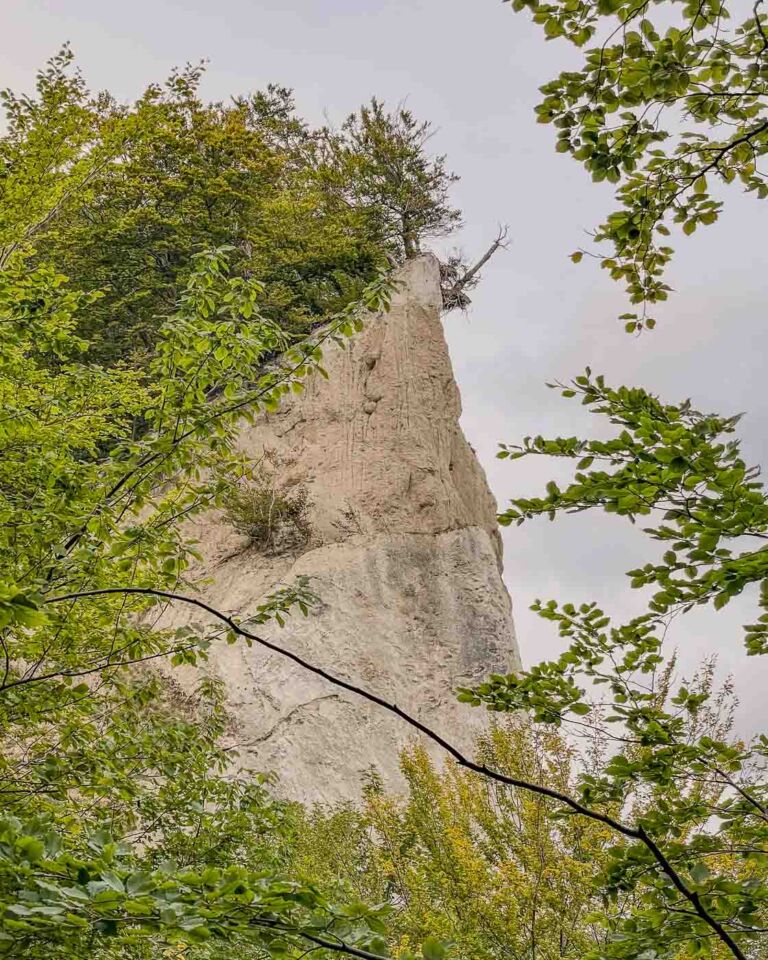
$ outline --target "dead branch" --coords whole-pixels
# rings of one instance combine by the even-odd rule
[[[450,281],[450,286],[444,287],[443,292],[443,307],[446,311],[458,308],[465,309],[471,302],[466,291],[474,286],[479,280],[479,273],[499,249],[507,249],[508,245],[506,242],[509,230],[509,226],[505,225],[500,228],[497,236],[483,256],[472,266],[465,270],[463,274],[457,277],[458,265],[449,263],[443,273],[444,279]]]

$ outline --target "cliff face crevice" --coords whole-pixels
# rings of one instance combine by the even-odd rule
[[[501,544],[495,519],[496,507],[482,470],[459,425],[461,405],[443,333],[438,262],[427,255],[408,263],[400,273],[401,286],[388,313],[367,319],[365,329],[344,349],[329,349],[324,360],[330,379],[312,378],[304,393],[287,398],[277,413],[263,415],[242,430],[241,446],[255,460],[268,450],[276,454],[281,485],[306,487],[310,500],[310,539],[298,550],[270,556],[249,547],[220,516],[208,515],[194,531],[205,560],[205,598],[219,608],[245,617],[269,591],[303,574],[321,601],[308,618],[291,617],[285,628],[266,631],[283,645],[399,704],[467,748],[484,719],[482,714],[455,702],[454,688],[518,666],[509,597],[501,579]],[[295,799],[332,801],[357,797],[365,773],[373,768],[393,787],[401,783],[397,756],[413,733],[396,719],[263,650],[235,645],[214,648],[209,668],[223,678],[244,766],[278,774],[281,792]],[[174,624],[189,614],[174,610]]]

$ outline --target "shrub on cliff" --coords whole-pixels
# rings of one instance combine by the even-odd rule
[[[249,464],[238,478],[230,481],[223,497],[225,517],[235,530],[247,538],[250,545],[267,553],[280,553],[304,545],[311,535],[310,504],[307,488],[302,485],[288,488],[280,482],[277,473],[281,463],[280,458],[272,451],[267,450],[255,464]]]

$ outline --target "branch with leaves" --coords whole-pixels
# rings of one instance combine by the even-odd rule
[[[578,160],[597,182],[615,183],[617,207],[593,233],[594,242],[612,246],[611,254],[595,254],[613,279],[624,282],[634,310],[621,316],[629,333],[653,327],[656,321],[648,309],[667,299],[670,288],[663,278],[674,251],[665,240],[676,225],[685,236],[718,220],[723,207],[719,186],[735,183],[761,200],[768,197],[768,181],[762,163],[768,150],[768,48],[765,43],[766,15],[756,2],[748,18],[732,22],[731,8],[720,0],[709,0],[685,5],[627,0],[597,3],[592,0],[511,0],[515,11],[528,11],[550,41],[561,38],[581,49],[602,34],[599,45],[585,48],[581,68],[565,71],[541,88],[544,98],[537,108],[538,121],[557,127],[557,150]],[[578,263],[586,251],[578,250],[571,258]]]
[[[466,756],[448,740],[414,716],[376,694],[321,667],[267,639],[257,635],[200,599],[148,588],[107,588],[50,598],[49,603],[67,603],[120,592],[193,605],[223,623],[231,633],[289,659],[303,669],[391,713],[447,752],[461,767],[506,786],[521,789],[555,801],[565,811],[604,825],[630,844],[616,847],[613,865],[615,887],[640,871],[652,893],[655,907],[663,921],[653,933],[660,938],[679,935],[679,928],[690,930],[695,937],[715,936],[737,960],[747,960],[739,940],[757,933],[752,920],[741,923],[752,911],[752,879],[745,881],[742,889],[732,881],[729,894],[721,898],[702,890],[691,867],[692,855],[682,856],[680,840],[674,839],[681,825],[692,826],[683,817],[671,818],[669,806],[654,815],[648,811],[636,824],[627,824],[604,810],[619,799],[628,782],[662,754],[668,753],[675,725],[657,704],[655,694],[629,693],[628,674],[653,672],[658,667],[660,643],[644,623],[635,622],[611,635],[612,650],[606,634],[599,633],[609,622],[593,605],[583,609],[579,640],[557,664],[543,665],[519,676],[498,677],[474,690],[464,690],[460,699],[478,705],[484,702],[496,711],[538,708],[537,720],[560,723],[567,708],[578,716],[590,712],[572,678],[581,668],[599,682],[613,682],[617,716],[632,734],[642,737],[648,754],[634,769],[615,758],[602,781],[583,784],[582,798],[575,798],[542,784],[508,776]],[[688,764],[742,769],[738,751],[722,743],[709,742],[696,749],[689,745],[680,748],[680,757],[668,756],[664,776],[672,770],[676,759]],[[768,823],[758,823],[755,856],[761,853]],[[577,627],[569,612],[560,633],[570,637]],[[615,666],[615,677],[603,676],[596,668],[606,660]],[[650,782],[668,784],[652,763]],[[681,694],[675,704],[695,708],[699,706]],[[687,919],[680,919],[678,903],[687,904]],[[555,605],[547,605],[546,616],[554,613]],[[624,654],[622,664],[616,664],[616,654]],[[621,706],[629,698],[633,708]],[[562,700],[563,688],[571,699]]]
[[[537,516],[549,517],[596,508],[632,521],[648,518],[652,524],[643,530],[666,548],[659,561],[628,572],[633,587],[656,586],[649,609],[658,616],[689,610],[692,606],[712,602],[717,610],[753,584],[760,585],[760,609],[768,610],[768,501],[758,467],[746,465],[735,432],[740,418],[707,415],[694,410],[688,401],[678,405],[665,404],[643,389],[607,386],[602,376],[593,377],[589,369],[569,385],[551,384],[567,398],[578,398],[595,413],[608,419],[617,429],[616,436],[609,440],[527,437],[521,445],[503,445],[498,457],[512,460],[533,455],[570,459],[577,465],[573,481],[564,490],[551,481],[544,497],[515,499],[499,518],[503,525],[518,524]],[[768,651],[768,611],[745,628],[748,653],[757,654]]]

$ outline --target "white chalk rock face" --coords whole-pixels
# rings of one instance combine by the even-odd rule
[[[269,592],[304,575],[321,601],[308,617],[292,616],[283,629],[268,627],[262,632],[283,646],[397,704],[467,750],[487,715],[455,701],[455,688],[519,666],[509,598],[501,577],[501,543],[495,520],[496,506],[481,468],[459,425],[460,400],[443,334],[438,263],[426,255],[405,265],[400,274],[401,286],[388,313],[370,318],[345,349],[330,347],[323,360],[330,379],[311,378],[304,393],[287,398],[278,413],[262,415],[242,433],[242,447],[258,459],[267,449],[278,455],[280,484],[305,486],[310,500],[310,538],[303,546],[270,556],[250,545],[219,516],[207,516],[196,529],[209,583],[202,591],[207,602],[245,618]],[[277,773],[281,794],[304,802],[356,799],[366,776],[374,770],[390,788],[400,786],[399,751],[413,739],[413,731],[395,717],[264,650],[239,644],[212,647],[210,669],[224,680],[242,765],[250,769]],[[177,624],[190,614],[177,609],[173,615]]]

